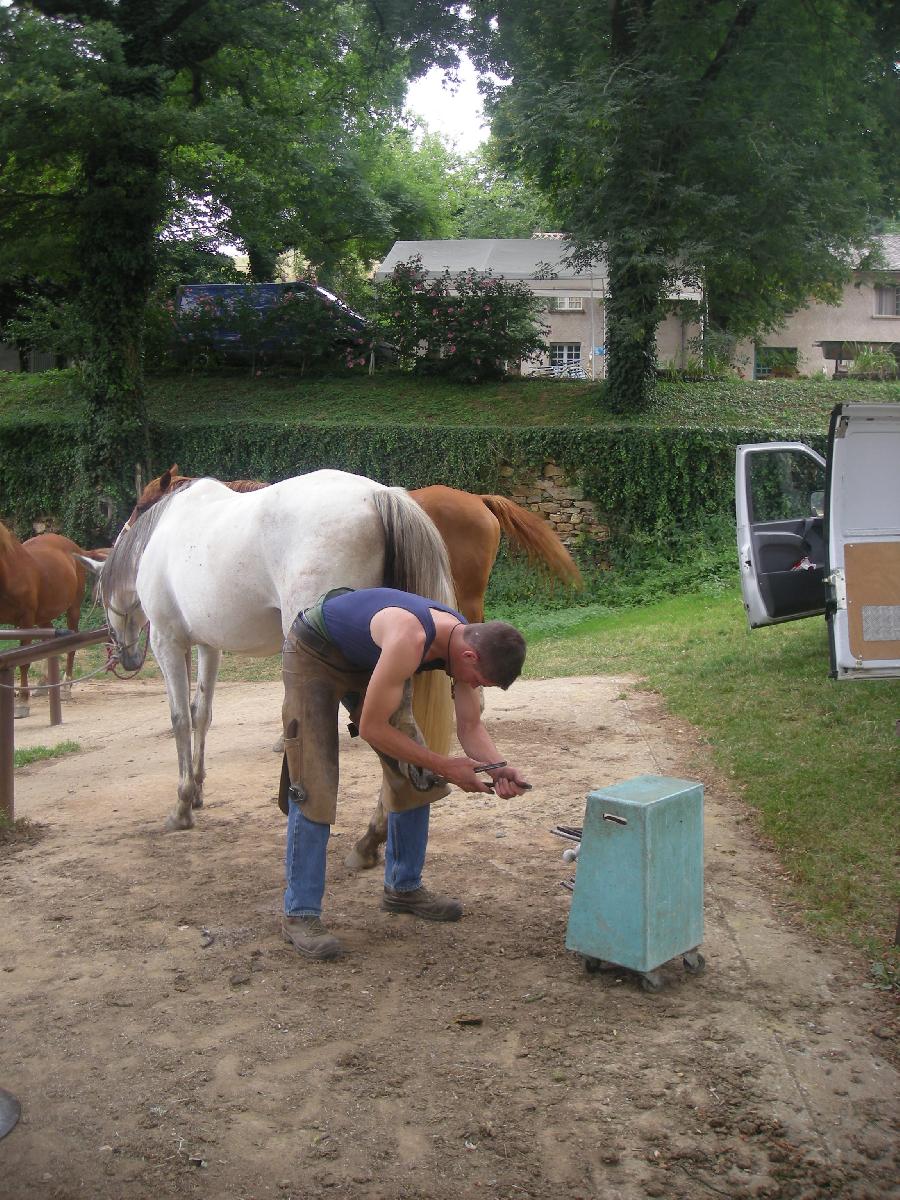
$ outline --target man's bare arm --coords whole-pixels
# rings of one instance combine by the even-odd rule
[[[390,620],[384,620],[384,613],[378,614],[380,620],[377,632],[373,626],[373,635],[379,639],[381,654],[368,685],[359,724],[360,735],[378,750],[394,758],[426,768],[466,791],[490,791],[490,784],[475,774],[474,767],[492,759],[472,760],[466,757],[450,757],[439,755],[409,737],[390,723],[390,719],[402,702],[404,687],[419,666],[424,647],[424,631],[416,619],[402,610],[394,610]]]
[[[477,691],[468,685],[456,682],[454,698],[458,738],[467,755],[484,763],[501,761],[503,757],[491,738],[481,719],[481,703]],[[507,765],[489,772],[495,793],[502,798],[511,798],[528,790],[527,782],[516,768]]]

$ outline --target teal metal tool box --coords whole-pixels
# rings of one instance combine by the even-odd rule
[[[583,956],[587,970],[597,970],[605,962],[640,973],[645,990],[657,991],[663,982],[656,969],[676,956],[682,956],[685,968],[693,973],[703,970],[704,962],[697,949],[703,938],[703,786],[697,782],[647,774],[588,794],[565,946]]]

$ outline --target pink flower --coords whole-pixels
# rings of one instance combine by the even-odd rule
[[[456,353],[456,346],[451,344],[448,348],[448,353],[452,354]]]

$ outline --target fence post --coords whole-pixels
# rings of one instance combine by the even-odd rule
[[[60,683],[60,660],[58,656],[49,656],[47,662],[47,672],[50,718],[50,726],[57,726],[63,724]]]
[[[12,822],[15,818],[14,805],[14,748],[15,670],[11,668],[0,669],[0,813]]]

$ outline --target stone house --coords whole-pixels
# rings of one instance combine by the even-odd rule
[[[569,247],[563,235],[553,234],[524,239],[469,239],[396,242],[376,272],[376,278],[384,278],[396,264],[419,254],[428,274],[438,276],[448,269],[453,273],[472,268],[511,279],[524,280],[536,295],[547,298],[547,352],[541,363],[522,363],[522,373],[583,374],[589,378],[603,378],[606,373],[605,340],[605,303],[609,280],[602,260],[577,273],[565,261]],[[880,237],[882,263],[876,268],[859,268],[844,289],[839,305],[812,304],[790,315],[778,331],[766,335],[761,343],[744,342],[737,347],[736,364],[744,378],[765,378],[774,372],[806,374],[844,374],[862,346],[891,350],[900,358],[900,234]],[[696,352],[691,346],[701,334],[700,324],[674,312],[674,301],[691,300],[702,309],[702,292],[681,283],[672,292],[673,309],[657,330],[657,360],[660,366],[683,367]]]
[[[802,376],[844,374],[862,347],[891,351],[900,360],[900,233],[879,237],[881,260],[880,266],[855,270],[851,281],[845,285],[839,304],[831,305],[814,302],[787,317],[779,329],[766,335],[760,343],[745,342],[738,347],[737,356],[742,374],[748,378],[766,378],[775,370],[793,369]]]

